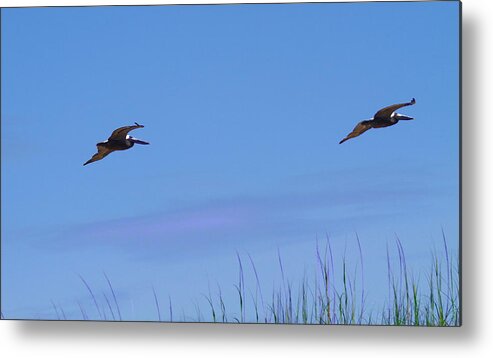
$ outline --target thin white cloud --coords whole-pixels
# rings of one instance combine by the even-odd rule
[[[393,215],[403,215],[405,209],[390,212],[386,205],[389,201],[402,200],[419,204],[419,198],[425,199],[430,194],[420,189],[388,188],[376,188],[370,189],[362,187],[354,190],[350,193],[342,192],[291,193],[261,197],[240,197],[199,203],[173,211],[144,216],[129,217],[115,220],[86,223],[49,234],[49,248],[74,249],[82,247],[114,247],[133,253],[172,251],[185,248],[191,250],[219,249],[224,245],[240,245],[245,242],[264,241],[289,241],[312,235],[321,230],[335,231],[346,229],[350,223],[358,222],[362,226],[382,218],[388,218]]]

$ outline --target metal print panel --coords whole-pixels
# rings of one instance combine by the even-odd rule
[[[377,325],[460,326],[460,3],[456,1],[346,3],[7,8],[2,9],[1,188],[2,224],[1,319]]]

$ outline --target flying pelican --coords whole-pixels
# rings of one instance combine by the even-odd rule
[[[111,135],[107,140],[103,142],[97,143],[98,152],[92,156],[93,157],[82,165],[86,165],[88,164],[102,159],[112,152],[118,150],[125,150],[133,147],[135,143],[140,144],[148,145],[150,143],[137,139],[127,134],[134,129],[141,128],[145,127],[135,122],[135,125],[121,127],[113,131]]]
[[[372,119],[362,121],[356,125],[352,132],[347,135],[344,139],[338,143],[341,144],[349,139],[356,137],[360,135],[366,131],[372,128],[378,128],[390,126],[396,124],[400,120],[413,120],[414,118],[399,114],[395,112],[399,108],[407,106],[413,105],[417,102],[414,97],[410,102],[391,105],[380,110],[376,113]]]

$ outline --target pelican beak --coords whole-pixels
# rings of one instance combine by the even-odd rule
[[[150,143],[140,140],[136,138],[132,138],[132,142],[139,144],[146,145],[150,144]]]

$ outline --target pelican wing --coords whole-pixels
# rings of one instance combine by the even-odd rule
[[[97,146],[98,152],[92,156],[93,157],[86,162],[82,165],[86,165],[88,164],[102,159],[112,152],[113,150],[107,148],[104,144],[105,143],[98,143]]]
[[[410,102],[391,105],[379,110],[379,111],[375,113],[374,118],[375,119],[389,119],[393,112],[402,107],[408,106],[412,105],[416,103],[415,99],[413,98]]]
[[[120,127],[112,132],[111,136],[107,139],[110,140],[125,140],[128,133],[133,130],[139,128],[143,128],[144,126],[137,123],[134,124],[136,125]]]
[[[350,133],[342,140],[338,143],[341,144],[350,139],[358,136],[365,132],[371,128],[371,123],[370,125],[371,120],[366,120],[357,124],[351,133]]]

